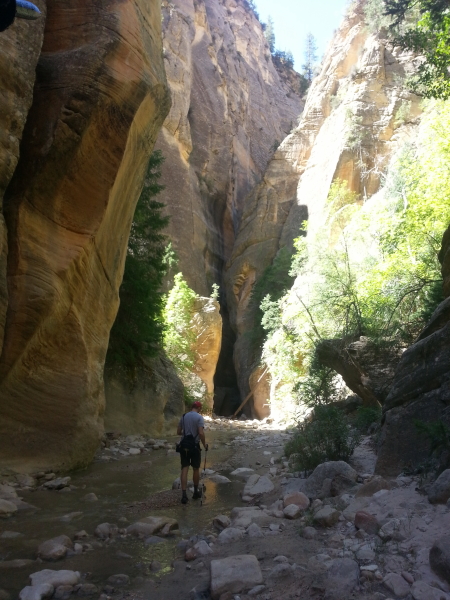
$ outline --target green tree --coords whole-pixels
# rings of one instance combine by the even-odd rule
[[[317,46],[315,38],[311,32],[309,32],[306,38],[304,56],[305,61],[302,67],[302,73],[309,83],[310,84],[314,76],[315,69],[317,61]]]
[[[271,54],[275,53],[275,38],[274,23],[273,18],[269,15],[268,17],[267,24],[265,24],[264,31],[264,35],[268,43]]]
[[[164,299],[161,290],[162,283],[167,269],[165,262],[167,237],[161,233],[169,222],[169,218],[163,215],[164,204],[153,199],[164,189],[158,182],[161,175],[160,168],[164,159],[159,150],[150,156],[144,186],[137,204],[129,239],[123,280],[119,292],[120,304],[117,316],[111,331],[106,364],[120,364],[131,369],[139,364],[143,356],[150,357],[156,355],[161,343],[164,330],[164,321],[163,317]]]
[[[391,35],[397,44],[405,49],[413,51],[423,56],[425,60],[419,65],[417,74],[410,79],[410,84],[413,90],[428,98],[436,98],[445,99],[450,98],[450,4],[448,0],[382,0],[384,5],[384,13],[393,20],[390,27]]]

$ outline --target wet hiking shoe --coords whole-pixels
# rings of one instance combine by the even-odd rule
[[[182,496],[181,501],[182,504],[186,504],[188,503],[188,499],[187,496]]]
[[[195,499],[200,499],[202,496],[202,492],[200,488],[199,490],[195,491],[194,492],[192,498]]]

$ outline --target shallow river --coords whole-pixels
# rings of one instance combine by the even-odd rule
[[[118,520],[125,517],[130,523],[143,516],[162,514],[177,519],[181,534],[154,545],[146,545],[143,541],[128,537],[116,540],[79,555],[69,557],[55,563],[37,562],[24,568],[4,570],[0,568],[0,587],[10,592],[14,600],[21,589],[29,584],[28,575],[45,568],[68,569],[90,574],[86,581],[102,587],[110,575],[126,573],[134,583],[131,588],[138,588],[144,578],[157,578],[171,570],[171,563],[180,553],[176,546],[180,539],[199,532],[218,514],[229,511],[235,504],[243,483],[215,484],[208,481],[204,504],[191,500],[187,506],[178,505],[173,507],[156,510],[129,508],[133,502],[140,501],[162,490],[170,489],[175,478],[179,477],[179,455],[167,456],[165,449],[106,463],[99,462],[92,464],[88,469],[71,474],[72,484],[78,488],[69,493],[41,490],[20,494],[24,501],[36,506],[37,510],[19,511],[16,516],[0,522],[0,536],[5,531],[21,532],[22,536],[15,539],[0,539],[0,562],[15,559],[36,559],[38,545],[45,540],[64,534],[73,539],[76,532],[84,529],[89,535],[88,543],[97,543],[92,534],[99,523],[109,522],[125,528],[127,524]],[[232,455],[233,447],[223,445],[238,435],[238,431],[210,431],[207,439],[218,448],[208,452],[208,466],[226,461]],[[162,563],[162,570],[157,573],[149,573],[148,566],[153,559]],[[86,502],[81,499],[92,491],[100,499],[96,502]],[[77,511],[83,512],[69,522],[62,520],[64,516]]]

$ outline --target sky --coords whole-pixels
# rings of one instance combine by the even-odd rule
[[[316,39],[318,50],[317,54],[320,61],[334,32],[340,25],[348,0],[254,0],[262,22],[266,22],[269,15],[273,18],[275,30],[275,41],[276,49],[284,51],[289,50],[293,53],[296,71],[300,71],[304,60],[305,41],[308,32],[312,33]]]

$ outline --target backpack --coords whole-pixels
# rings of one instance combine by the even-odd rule
[[[188,434],[183,436],[183,437],[180,441],[176,446],[176,452],[180,453],[181,451],[188,452],[197,449],[197,444],[195,438],[192,434]],[[183,417],[183,431],[185,431],[184,420],[184,414]]]

